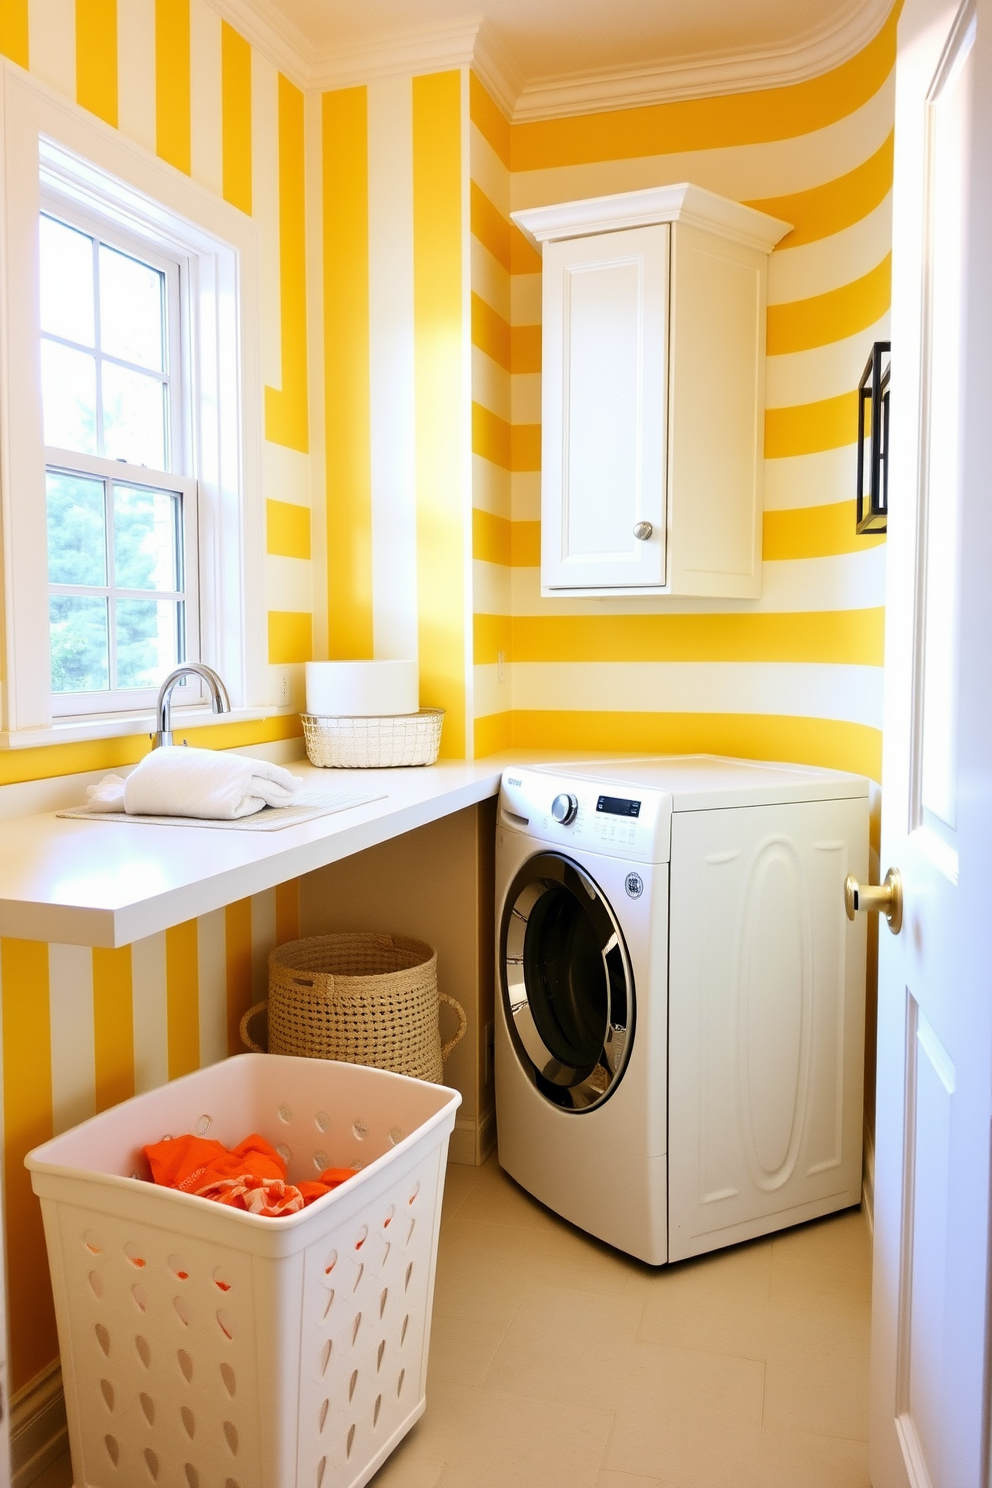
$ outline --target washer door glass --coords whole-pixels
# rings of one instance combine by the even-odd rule
[[[518,1057],[543,1094],[564,1108],[579,1111],[597,1106],[612,1093],[624,1071],[631,1047],[634,1009],[633,983],[624,939],[609,903],[593,880],[570,859],[548,852],[531,859],[517,875],[506,898],[500,941],[501,983],[507,1022]]]

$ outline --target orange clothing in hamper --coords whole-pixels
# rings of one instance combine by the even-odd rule
[[[298,1212],[354,1175],[354,1169],[329,1167],[322,1172],[317,1181],[286,1182],[286,1164],[281,1156],[264,1137],[253,1133],[230,1150],[217,1141],[187,1134],[143,1147],[155,1182],[265,1217],[278,1217]]]

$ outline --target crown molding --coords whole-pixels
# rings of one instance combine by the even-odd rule
[[[274,0],[208,0],[209,5],[303,90],[323,91],[365,83],[378,78],[443,71],[471,64],[512,123],[615,110],[665,102],[785,86],[813,79],[849,60],[876,36],[891,10],[893,0],[851,0],[841,17],[785,46],[702,54],[676,61],[524,80],[497,31],[487,18],[477,14],[444,24],[367,37],[319,49],[281,13]]]
[[[585,235],[680,221],[769,253],[793,225],[689,183],[681,183],[513,212],[510,217],[539,251],[542,244]]]
[[[851,59],[875,37],[888,16],[894,0],[855,0],[842,18],[783,47],[708,53],[672,62],[528,80],[519,91],[511,113],[513,123],[620,109],[694,98],[760,90],[803,82],[825,73]]]

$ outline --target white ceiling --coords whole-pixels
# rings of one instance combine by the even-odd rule
[[[893,0],[210,0],[256,40],[267,39],[306,85],[335,86],[411,66],[453,65],[465,48],[512,116],[523,117],[645,100],[784,84],[820,73],[852,56],[878,31]]]

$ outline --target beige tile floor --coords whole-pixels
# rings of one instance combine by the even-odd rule
[[[438,1262],[426,1414],[374,1480],[374,1488],[869,1488],[866,1459],[870,1247],[861,1212],[846,1213],[671,1268],[650,1269],[585,1236],[534,1201],[504,1175],[493,1158],[481,1169],[449,1166]],[[36,1482],[35,1488],[71,1488],[66,1459]]]

